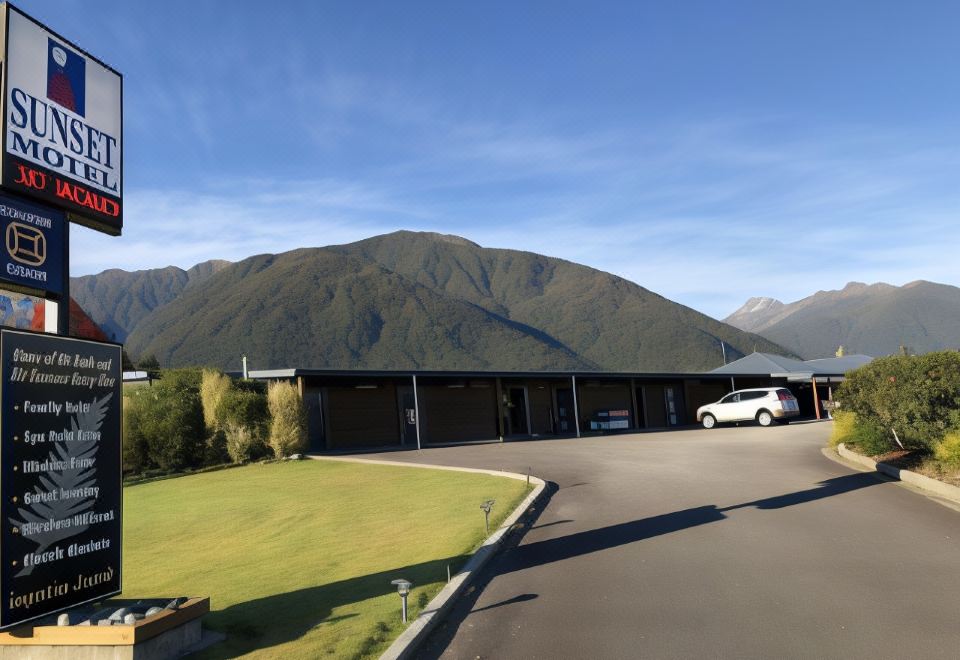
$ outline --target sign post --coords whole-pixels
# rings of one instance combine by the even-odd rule
[[[0,285],[57,302],[57,320],[44,326],[58,335],[0,328],[0,629],[7,629],[44,616],[118,594],[121,590],[122,465],[121,460],[122,369],[120,345],[69,338],[69,223],[75,222],[115,236],[122,231],[122,75],[6,2],[0,5],[0,129],[3,133],[0,160]]]

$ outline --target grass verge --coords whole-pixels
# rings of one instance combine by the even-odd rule
[[[399,599],[390,581],[401,576],[415,583],[409,601],[412,619],[445,584],[447,564],[454,573],[486,536],[480,502],[497,499],[490,527],[498,526],[530,490],[524,482],[485,475],[400,467],[317,461],[301,461],[249,466],[136,485],[125,489],[124,598],[209,595],[213,610],[204,623],[229,637],[198,657],[364,658],[377,656],[401,630]]]

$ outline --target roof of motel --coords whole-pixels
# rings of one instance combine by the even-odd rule
[[[302,376],[372,378],[409,378],[413,376],[428,378],[506,378],[551,379],[576,377],[586,379],[617,379],[632,378],[640,380],[715,379],[732,376],[783,377],[793,380],[807,380],[816,376],[840,377],[848,371],[870,362],[873,358],[863,355],[803,361],[772,354],[756,352],[709,372],[602,372],[552,371],[483,371],[461,370],[383,370],[304,368],[295,368],[260,370],[250,370],[249,377],[257,379],[288,379]]]
[[[864,355],[853,355],[803,361],[772,354],[755,352],[740,359],[713,370],[709,373],[733,376],[754,375],[764,374],[773,377],[785,377],[791,380],[806,380],[816,376],[841,376],[847,372],[869,363],[874,358]]]

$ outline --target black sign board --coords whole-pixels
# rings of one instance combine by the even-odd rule
[[[122,525],[121,508],[121,349],[119,345],[11,330],[0,330],[0,400],[0,497],[0,629],[120,593]]]
[[[0,195],[0,231],[4,249],[0,250],[0,281],[31,293],[42,295],[49,293],[62,296],[64,288],[65,240],[66,221],[64,212],[5,195]]]

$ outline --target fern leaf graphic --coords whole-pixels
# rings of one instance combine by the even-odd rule
[[[19,527],[29,522],[42,523],[51,520],[63,520],[92,509],[96,500],[93,496],[64,501],[59,499],[48,503],[38,502],[26,507],[17,508],[21,519],[9,518],[11,523]],[[95,481],[96,468],[94,463],[94,467],[53,471],[39,477],[40,484],[34,488],[36,494],[54,491],[78,489],[93,485]],[[88,412],[74,414],[70,424],[74,439],[79,438],[81,431],[85,434],[100,431],[112,393],[102,398],[92,400]],[[99,440],[91,441],[56,442],[48,456],[50,460],[65,461],[68,466],[71,459],[94,458],[99,446]],[[41,553],[53,544],[83,533],[89,525],[79,525],[49,531],[23,537],[37,544],[34,553]],[[25,566],[15,577],[30,575],[35,566]]]

